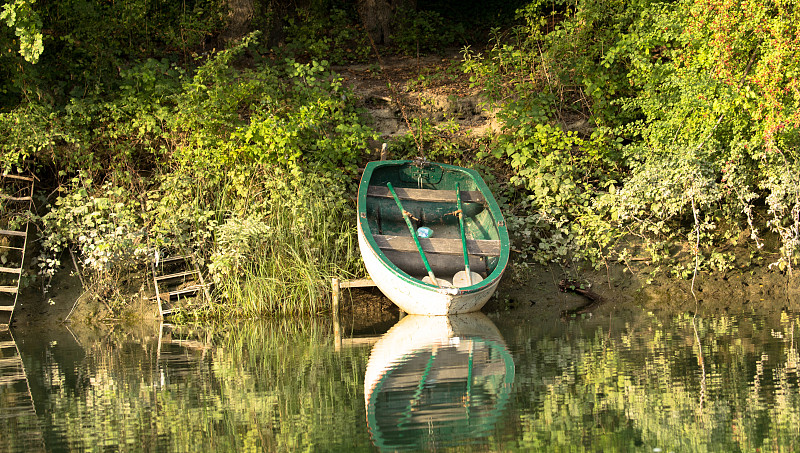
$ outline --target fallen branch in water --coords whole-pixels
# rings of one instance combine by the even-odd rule
[[[562,317],[574,316],[586,313],[592,311],[605,301],[601,296],[590,289],[582,287],[577,281],[563,279],[558,282],[558,287],[561,292],[565,292],[570,291],[585,297],[590,301],[586,304],[575,309],[567,310],[562,313]]]

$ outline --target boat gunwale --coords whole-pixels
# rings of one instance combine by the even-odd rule
[[[465,287],[440,287],[426,283],[410,275],[395,265],[382,251],[375,240],[367,219],[366,208],[369,188],[373,173],[379,168],[386,166],[400,166],[414,161],[408,160],[388,160],[384,161],[372,161],[367,163],[359,185],[357,202],[358,224],[368,244],[387,269],[405,282],[421,288],[445,294],[456,295],[478,293],[497,282],[502,276],[508,263],[510,244],[506,223],[499,206],[492,193],[479,173],[472,169],[439,163],[428,162],[428,164],[440,166],[442,168],[464,173],[469,176],[483,196],[489,209],[500,240],[500,253],[498,261],[493,271],[481,282]]]

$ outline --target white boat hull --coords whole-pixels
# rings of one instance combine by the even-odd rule
[[[500,281],[499,277],[477,290],[467,291],[452,287],[440,288],[429,285],[422,285],[412,277],[405,275],[399,275],[384,264],[382,259],[366,240],[359,218],[358,233],[359,245],[363,261],[371,278],[379,289],[403,311],[410,314],[427,315],[448,315],[474,312],[480,310],[494,293]]]

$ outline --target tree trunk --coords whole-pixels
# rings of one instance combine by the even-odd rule
[[[373,41],[377,44],[387,44],[391,42],[391,37],[393,33],[393,19],[398,8],[416,9],[416,0],[357,0],[357,8],[363,25]]]
[[[228,0],[228,20],[227,27],[223,35],[223,40],[226,44],[239,39],[246,35],[250,30],[252,20],[254,16],[255,9],[254,0]]]

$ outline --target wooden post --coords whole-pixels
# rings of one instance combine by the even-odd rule
[[[334,277],[331,281],[332,287],[332,307],[333,327],[334,333],[335,351],[340,351],[342,344],[341,329],[339,321],[339,311],[340,289],[339,279]]]
[[[335,277],[331,279],[332,289],[332,311],[334,319],[338,319],[339,310],[340,290],[340,284],[339,279]]]
[[[342,281],[335,277],[331,279],[332,295],[332,311],[335,346],[335,350],[338,351],[341,349],[343,341],[339,319],[339,307],[341,296],[341,288],[368,287],[373,287],[377,285],[369,278],[365,279],[346,280]]]

